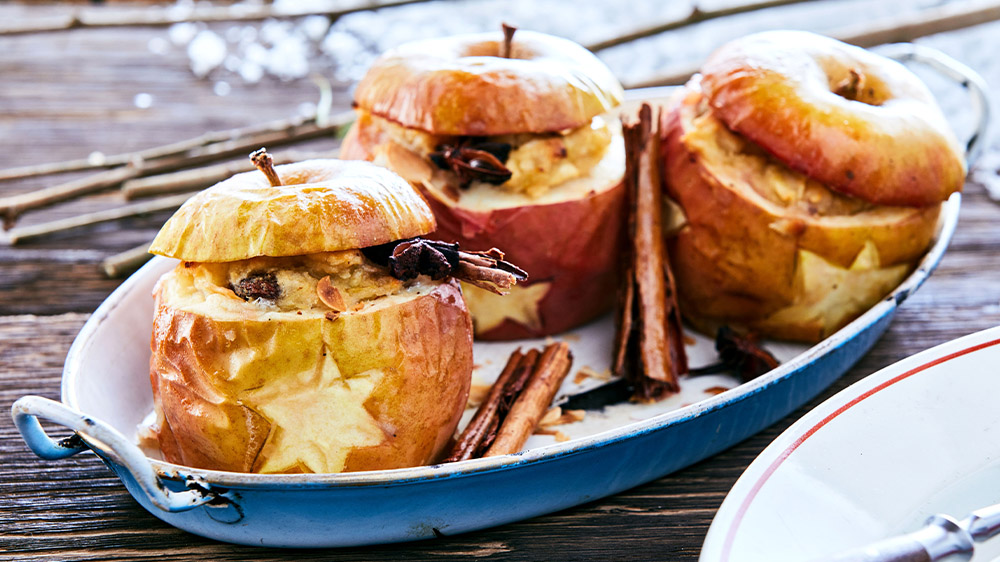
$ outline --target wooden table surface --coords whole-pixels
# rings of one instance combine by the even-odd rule
[[[27,450],[8,416],[0,414],[0,559],[235,560],[321,559],[360,560],[501,558],[514,560],[583,559],[695,560],[713,515],[742,471],[776,435],[816,404],[851,383],[891,363],[932,346],[997,324],[1000,318],[1000,207],[986,196],[982,187],[971,183],[966,188],[959,226],[944,260],[928,282],[902,306],[887,334],[832,389],[775,425],[724,452],[684,470],[620,494],[557,513],[478,532],[414,543],[330,551],[286,551],[233,546],[194,536],[167,526],[139,507],[112,473],[90,452],[63,461],[42,461]],[[151,38],[165,35],[161,28],[124,28],[107,30],[76,30],[44,35],[0,37],[0,168],[82,157],[96,150],[109,154],[162,144],[213,131],[291,115],[302,102],[316,100],[315,87],[307,80],[285,83],[267,80],[250,88],[237,85],[228,96],[213,95],[211,82],[194,78],[184,57],[153,57],[146,47]],[[167,215],[161,213],[40,239],[14,247],[0,245],[0,405],[5,412],[14,400],[29,393],[58,399],[62,364],[73,338],[89,314],[121,281],[104,278],[98,266],[102,258],[149,240]],[[998,29],[995,25],[946,34],[929,42],[975,67],[989,82],[1000,83],[1000,64],[984,53]],[[121,195],[111,192],[26,215],[24,225],[122,204]],[[82,174],[0,183],[0,195],[18,193]],[[59,8],[0,5],[0,18],[20,17]],[[140,110],[133,101],[140,92],[152,95],[152,107]],[[348,94],[339,91],[334,105],[347,108]],[[333,148],[334,139],[311,142],[312,147]],[[986,155],[995,161],[995,146]]]

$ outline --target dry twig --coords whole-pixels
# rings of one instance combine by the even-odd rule
[[[78,216],[39,224],[30,226],[11,229],[7,234],[7,241],[11,246],[26,240],[65,231],[72,229],[155,212],[176,209],[193,194],[188,193],[176,195],[106,210],[83,214]]]
[[[271,18],[291,18],[312,15],[324,15],[334,19],[356,12],[388,8],[423,2],[428,0],[394,0],[382,2],[362,2],[348,8],[342,8],[342,3],[334,0],[329,0],[323,5],[314,1],[307,3],[302,7],[275,6],[270,4],[255,5],[242,3],[229,6],[198,6],[185,10],[174,7],[157,9],[151,8],[124,11],[105,8],[95,8],[80,10],[66,16],[27,23],[20,22],[0,27],[0,35],[10,35],[61,31],[83,28],[102,28],[135,26],[160,27],[187,22],[238,22],[261,21]]]
[[[148,242],[128,250],[111,256],[103,260],[101,266],[104,273],[108,278],[115,278],[122,277],[136,270],[142,265],[152,258],[152,254],[148,253],[150,243]]]
[[[887,43],[911,41],[918,38],[965,28],[993,21],[1000,20],[1000,1],[991,0],[971,4],[947,5],[932,9],[921,11],[907,16],[887,18],[876,22],[853,26],[832,32],[827,35],[839,40],[862,47],[871,47]],[[656,76],[641,81],[625,84],[631,89],[684,84],[699,69],[700,64],[682,63]]]
[[[183,143],[175,143],[159,150],[169,149],[169,155],[151,159],[136,159],[127,165],[102,172],[81,179],[26,193],[0,198],[0,211],[6,227],[10,227],[24,212],[120,185],[123,181],[181,169],[237,155],[242,155],[262,145],[283,145],[336,133],[354,119],[354,112],[346,112],[331,119],[330,125],[320,126],[311,122],[290,124],[287,128],[271,128],[246,137],[230,139],[187,148],[179,152],[173,149]],[[195,141],[186,141],[182,144],[189,144]]]
[[[310,134],[309,127],[314,120],[319,118],[319,114],[309,117],[298,117],[273,121],[257,125],[227,130],[207,132],[196,137],[148,149],[120,154],[17,167],[0,170],[0,180],[18,179],[76,171],[110,168],[173,156],[181,156],[194,149],[217,143],[251,138],[255,139],[269,133],[281,133],[286,136],[298,138]],[[354,118],[354,112],[344,112],[327,119],[325,125],[344,126],[350,124]],[[249,144],[259,144],[255,140]]]
[[[696,5],[687,16],[667,21],[618,36],[586,45],[587,49],[596,52],[644,38],[703,22],[724,17],[772,8],[796,4],[813,0],[766,0],[760,2],[743,4],[712,10],[702,10]]]
[[[205,188],[241,172],[249,171],[251,167],[243,159],[239,161],[213,165],[175,172],[128,180],[122,184],[121,190],[126,199],[131,200],[144,197],[191,191]],[[337,150],[326,152],[304,152],[292,150],[273,155],[275,164],[284,164],[317,158],[336,158]]]

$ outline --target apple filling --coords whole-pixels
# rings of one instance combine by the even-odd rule
[[[685,143],[695,148],[713,164],[715,172],[732,183],[745,183],[762,197],[791,211],[810,216],[835,216],[852,215],[871,210],[878,206],[869,202],[835,192],[819,182],[786,166],[754,143],[728,129],[711,111],[706,99],[703,95],[695,108],[691,126],[684,139]]]
[[[458,185],[470,191],[483,188],[524,195],[530,198],[538,198],[554,188],[570,180],[588,175],[601,162],[612,143],[617,127],[602,116],[596,116],[588,123],[575,129],[553,133],[500,135],[487,137],[460,137],[431,134],[417,129],[408,128],[365,112],[359,112],[359,125],[374,127],[382,132],[384,139],[397,144],[432,162],[439,169],[445,171],[443,179],[453,186]],[[470,148],[480,152],[466,156],[466,161],[460,164],[469,174],[458,173],[443,160],[448,148]],[[490,170],[498,166],[505,172],[494,179],[489,174]]]
[[[245,315],[249,313],[284,315],[288,314],[316,316],[360,310],[384,301],[388,304],[403,299],[413,298],[427,292],[438,284],[424,276],[405,282],[390,276],[385,269],[369,261],[359,249],[288,257],[260,257],[233,262],[211,263],[184,262],[162,279],[160,289],[166,302],[189,311],[217,316],[221,314]]]

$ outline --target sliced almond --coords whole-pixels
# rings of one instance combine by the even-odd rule
[[[461,197],[461,193],[458,188],[453,185],[449,183],[442,184],[442,189],[444,193],[447,197],[453,201],[458,201]]]
[[[389,141],[378,146],[375,151],[374,162],[389,168],[394,171],[408,181],[414,183],[422,183],[430,180],[433,174],[433,169],[430,162],[416,153],[395,142]]]
[[[558,422],[559,418],[562,416],[562,412],[561,407],[555,406],[546,411],[546,412],[539,421],[537,426],[542,427],[552,425]]]
[[[552,426],[562,425],[582,421],[585,417],[585,410],[567,410],[563,411],[560,407],[556,406],[549,409],[540,421],[536,430],[548,428]]]
[[[492,385],[472,384],[470,390],[467,402],[467,407],[477,407],[483,403],[489,393]]]
[[[334,311],[339,312],[344,312],[347,308],[342,293],[335,287],[331,284],[329,276],[324,276],[317,284],[317,293],[318,297],[323,303]]]
[[[606,369],[603,371],[599,372],[590,367],[585,365],[580,368],[574,376],[574,383],[579,384],[591,377],[592,378],[598,380],[607,381],[611,379],[610,371]]]
[[[570,440],[569,436],[558,430],[554,430],[545,428],[537,428],[534,432],[535,435],[545,435],[554,437],[557,442],[564,442]]]

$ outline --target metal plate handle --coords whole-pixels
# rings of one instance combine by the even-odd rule
[[[971,106],[977,126],[966,143],[965,155],[970,169],[981,154],[987,138],[991,109],[985,81],[978,73],[964,64],[935,49],[911,43],[899,43],[885,46],[883,54],[902,63],[915,62],[924,65],[960,85],[968,91],[972,102]]]
[[[72,438],[56,441],[47,435],[39,422],[39,418],[64,426],[80,434],[99,442],[115,453],[125,468],[133,477],[152,503],[164,511],[173,512],[185,511],[220,498],[203,483],[190,478],[186,479],[187,490],[177,492],[169,490],[157,476],[149,461],[139,448],[119,432],[105,423],[71,408],[60,402],[37,396],[24,396],[12,405],[12,415],[16,426],[27,445],[39,457],[51,460],[66,458],[88,448],[81,440]]]

